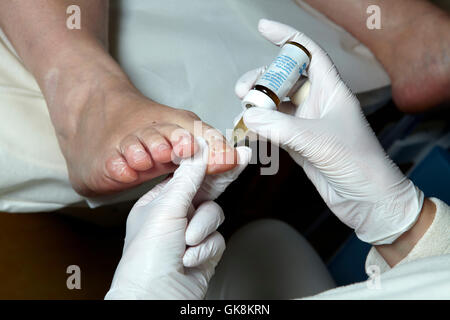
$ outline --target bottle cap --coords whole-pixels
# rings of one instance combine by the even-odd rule
[[[262,92],[258,90],[252,89],[247,94],[242,101],[242,106],[246,109],[250,108],[251,107],[260,107],[268,109],[276,109],[276,105],[275,103],[269,96]]]

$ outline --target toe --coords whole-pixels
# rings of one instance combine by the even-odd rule
[[[192,156],[198,150],[198,146],[193,136],[190,132],[183,128],[177,125],[173,124],[161,124],[163,125],[158,125],[157,130],[171,143],[173,150],[174,154],[178,157],[184,158]]]
[[[235,149],[231,149],[223,152],[213,152],[215,151],[210,152],[208,165],[206,174],[216,174],[228,171],[236,167],[237,163],[237,153]]]
[[[233,147],[229,145],[224,136],[217,130],[202,121],[188,118],[187,120],[180,121],[180,124],[184,127],[190,130],[186,131],[180,127],[176,132],[178,133],[173,140],[180,139],[181,133],[191,132],[196,136],[202,136],[208,143],[210,151],[207,170],[207,174],[214,174],[224,172],[233,169],[237,164],[237,152]],[[188,143],[183,150],[192,151],[184,156],[190,156],[196,152],[198,147],[195,143],[194,148],[190,149]],[[184,145],[187,141],[195,141],[192,135],[190,135],[188,140],[187,136],[184,140]],[[182,145],[183,143],[178,142]]]
[[[145,144],[147,148],[151,154],[153,161],[159,163],[167,163],[172,161],[172,147],[165,137],[154,127],[150,127],[145,129],[140,135],[141,139]]]
[[[210,151],[208,163],[207,174],[214,174],[224,172],[233,169],[237,164],[237,154],[236,149],[229,145],[229,144],[221,133],[217,130],[206,125],[203,131],[203,136],[208,143]]]
[[[132,168],[138,171],[145,171],[150,169],[153,165],[152,160],[145,148],[140,141],[137,136],[129,136],[121,142],[120,149],[128,164]]]
[[[106,162],[106,173],[108,177],[118,182],[125,183],[130,183],[135,181],[138,179],[138,175],[135,170],[130,167],[127,162],[123,157],[119,155],[114,156],[109,158]]]

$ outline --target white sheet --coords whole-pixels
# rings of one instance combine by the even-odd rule
[[[413,261],[396,267],[380,275],[379,280],[375,281],[371,280],[350,285],[336,288],[314,296],[309,297],[306,299],[317,300],[370,300],[374,299],[379,300],[446,300],[450,299],[450,271],[448,267],[450,263],[450,255],[446,254]]]
[[[274,19],[294,26],[314,39],[326,49],[337,65],[344,79],[355,92],[364,92],[389,85],[389,78],[369,52],[347,33],[331,24],[322,16],[316,14],[312,15],[290,0],[167,0],[163,1],[125,0],[111,2],[113,9],[117,11],[119,29],[116,50],[118,60],[137,87],[145,94],[156,101],[175,107],[194,111],[204,120],[223,132],[232,126],[232,120],[240,110],[239,102],[233,91],[235,81],[245,71],[269,63],[279,50],[263,39],[255,29],[260,18]],[[0,33],[0,118],[2,122],[0,130],[0,211],[20,212],[50,211],[84,200],[71,189],[63,157],[60,152],[42,95],[34,79],[26,70],[14,53],[4,35]],[[110,202],[136,198],[155,183],[150,182],[138,190],[131,190],[119,196],[105,197],[90,201],[91,207]]]

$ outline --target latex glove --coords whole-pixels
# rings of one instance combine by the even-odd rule
[[[205,177],[208,157],[208,148],[205,141],[199,137],[200,151],[191,159],[183,159],[172,178],[161,183],[144,196],[135,204],[128,217],[123,254],[115,273],[111,288],[104,299],[200,299],[204,297],[210,280],[225,248],[224,239],[216,230],[224,218],[222,210],[213,200],[241,173],[251,159],[251,150],[245,147],[237,148],[239,165],[232,170],[219,175]],[[192,203],[199,204],[196,210]]]
[[[275,45],[282,46],[285,42],[292,40],[300,43],[310,51],[312,58],[308,72],[310,90],[305,100],[297,107],[293,116],[276,111],[259,108],[251,108],[244,113],[244,122],[249,129],[287,150],[294,159],[304,170],[328,206],[340,220],[353,229],[361,240],[374,244],[386,244],[391,243],[415,224],[422,208],[424,196],[387,156],[370,127],[363,114],[357,99],[343,82],[329,57],[317,44],[298,31],[286,25],[268,20],[261,20],[258,27],[261,34]],[[242,99],[251,88],[265,69],[259,68],[245,74],[236,85],[236,94]]]

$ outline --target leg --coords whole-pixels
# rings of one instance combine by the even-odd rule
[[[195,150],[196,146],[193,137],[194,123],[200,119],[193,113],[161,105],[144,97],[133,85],[118,65],[107,52],[108,0],[82,0],[75,2],[81,7],[81,30],[66,29],[66,8],[73,3],[66,0],[0,1],[0,25],[29,69],[35,77],[44,95],[60,146],[66,160],[70,179],[75,190],[84,195],[120,191],[174,170],[175,166],[171,161],[174,154],[180,157],[189,157]],[[210,142],[210,163],[207,173],[216,173],[228,170],[236,165],[236,152],[226,144],[222,135],[204,123],[200,133]]]
[[[449,61],[450,49],[450,20],[447,13],[424,0],[379,0],[375,1],[367,0],[345,0],[339,1],[317,0],[304,0],[350,32],[370,49],[384,66],[391,78],[393,97],[400,110],[407,112],[419,112],[446,101],[450,100],[450,65]],[[366,21],[369,16],[366,12],[368,6],[374,4],[381,7],[381,30],[369,30],[366,26]]]
[[[322,261],[315,251],[300,234],[288,225],[281,221],[265,219],[250,223],[235,233],[227,243],[227,248],[214,276],[211,281],[206,297],[208,299],[291,299],[304,297],[316,294],[335,287],[335,284]]]

